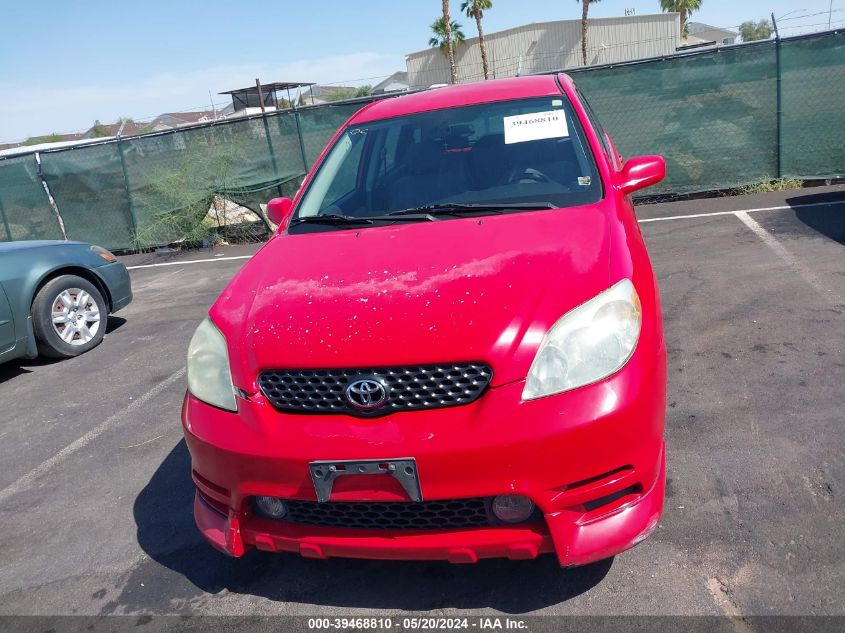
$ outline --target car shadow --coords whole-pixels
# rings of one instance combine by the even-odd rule
[[[190,476],[190,457],[183,439],[168,455],[135,500],[133,509],[139,545],[151,559],[183,576],[203,592],[215,594],[224,590],[257,596],[276,601],[328,606],[421,611],[440,608],[463,609],[493,608],[506,613],[521,614],[557,604],[584,593],[601,582],[611,568],[612,558],[581,568],[560,569],[553,554],[530,561],[485,560],[473,565],[454,565],[444,562],[371,561],[346,559],[311,560],[290,554],[272,555],[253,550],[241,559],[230,559],[207,545],[197,531],[192,516],[194,489]]]
[[[106,327],[105,334],[109,334],[117,330],[121,327],[127,323],[126,319],[113,315],[109,315]]]
[[[34,368],[51,365],[63,361],[60,359],[39,357],[34,359],[19,358],[0,364],[0,383],[4,382],[22,375],[32,373]]]
[[[808,227],[836,242],[845,245],[845,194],[841,191],[828,192],[791,197],[786,199],[786,203],[792,207],[798,219]],[[812,204],[819,205],[831,203],[830,207],[822,206],[809,207],[800,206]]]
[[[52,358],[48,358],[40,356],[34,359],[19,358],[0,364],[0,383],[4,382],[22,375],[32,373],[33,369],[37,367],[46,366],[66,361],[68,359]],[[117,330],[126,323],[126,319],[111,315],[108,317],[105,334],[109,334]]]

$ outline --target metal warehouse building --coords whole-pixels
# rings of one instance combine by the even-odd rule
[[[562,20],[530,24],[485,35],[491,79],[582,66],[581,20]],[[680,20],[678,12],[648,15],[589,19],[588,24],[588,65],[620,62],[675,53],[680,43]],[[406,55],[406,61],[410,87],[419,88],[449,81],[448,64],[445,53],[436,47]],[[462,82],[481,80],[483,76],[478,37],[468,39],[457,48],[458,79]],[[471,21],[462,28],[467,35],[475,27]]]

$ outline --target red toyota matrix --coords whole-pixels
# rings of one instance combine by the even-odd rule
[[[227,286],[195,333],[188,354],[188,384],[182,416],[197,491],[193,510],[199,530],[213,546],[235,557],[252,548],[316,558],[441,559],[463,564],[494,556],[528,560],[553,551],[562,566],[580,565],[615,555],[645,539],[657,527],[663,506],[666,357],[657,285],[629,195],[664,178],[664,161],[655,155],[622,161],[572,80],[565,75],[545,75],[455,86],[379,101],[363,108],[338,131],[293,200],[273,199],[267,210],[280,229]]]

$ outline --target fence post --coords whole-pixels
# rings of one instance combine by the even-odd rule
[[[37,175],[44,190],[47,196],[49,205],[55,214],[64,240],[69,240],[63,218],[54,197],[53,196],[49,186],[43,174],[40,152],[35,152],[34,155],[37,167]]]
[[[303,167],[305,174],[307,175],[309,168],[308,162],[306,154],[302,132],[301,119],[298,110],[294,109],[295,124],[297,131],[300,149],[302,157]]]
[[[7,235],[7,241],[12,241],[12,236],[10,227],[2,205],[2,201],[0,198],[0,217],[2,218],[4,227]]]
[[[127,201],[130,225],[133,232],[133,242],[137,234],[138,226],[131,191],[129,184],[123,148],[122,147],[123,142],[122,138],[118,137],[117,144],[118,152],[124,179],[124,185]]]
[[[274,175],[275,179],[279,179],[280,176],[275,153],[272,143],[267,118],[267,114],[262,110],[262,120],[265,132],[265,136],[267,143]],[[282,194],[281,184],[277,184],[276,188],[280,197]]]
[[[775,32],[776,62],[776,128],[777,134],[776,163],[777,179],[782,178],[782,166],[781,162],[782,144],[782,107],[781,62],[781,43],[774,13],[771,14],[773,28]]]

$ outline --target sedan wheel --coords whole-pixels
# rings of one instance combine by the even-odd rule
[[[86,344],[94,338],[99,330],[101,318],[99,307],[91,295],[79,288],[71,288],[61,292],[56,298],[52,307],[52,323],[55,331],[63,341],[71,345],[78,346]]]
[[[99,290],[92,284],[83,278],[72,275],[64,275],[51,280],[40,289],[32,303],[32,316],[39,352],[43,355],[53,357],[71,357],[86,352],[100,343],[104,336],[105,322],[108,316],[108,306]]]

